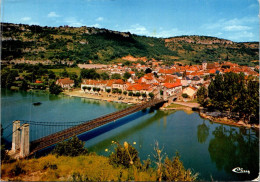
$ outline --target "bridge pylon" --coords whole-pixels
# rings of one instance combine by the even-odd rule
[[[13,122],[13,126],[12,141],[12,149],[11,149],[13,153],[16,153],[18,149],[19,151],[20,147],[20,143],[21,139],[20,134],[20,122],[21,121],[17,120]]]
[[[21,126],[20,127],[20,122],[21,121],[17,120],[13,122],[13,128],[12,141],[12,145],[11,154],[15,154],[15,158],[22,158],[28,156],[30,151],[29,134],[29,124],[26,123]],[[19,154],[19,156],[16,155]]]
[[[20,157],[25,157],[29,155],[30,151],[29,135],[29,124],[25,123],[26,124],[23,124],[21,128],[22,128],[21,142]]]

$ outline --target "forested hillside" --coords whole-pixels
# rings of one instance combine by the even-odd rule
[[[208,61],[229,61],[249,65],[256,65],[259,55],[259,42],[241,43],[236,43],[228,40],[220,39],[215,37],[197,36],[184,36],[169,38],[168,39],[148,37],[135,35],[128,32],[126,33],[102,29],[87,27],[80,27],[78,28],[65,26],[63,27],[43,27],[32,25],[32,26],[20,24],[2,23],[2,53],[1,60],[9,61],[12,60],[44,60],[56,63],[63,61],[71,61],[77,63],[88,63],[89,61],[101,63],[109,63],[112,61],[121,61],[122,57],[129,55],[136,57],[145,57],[149,59],[153,58],[157,60],[176,61],[187,63],[200,63],[205,60]]]

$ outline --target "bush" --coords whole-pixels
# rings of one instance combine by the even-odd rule
[[[129,93],[128,91],[128,96],[133,96],[133,92],[131,90]]]
[[[181,161],[180,162],[180,158],[178,154],[178,152],[175,157],[171,161],[167,156],[164,163],[163,175],[162,176],[163,181],[193,181],[195,180],[197,175],[192,175],[190,170],[185,170],[185,169]]]
[[[19,161],[18,163],[14,165],[14,167],[10,172],[11,176],[17,176],[21,174],[24,174],[25,172],[23,169],[23,167],[21,163]]]
[[[84,142],[83,142],[77,138],[79,137],[74,136],[73,137],[66,141],[63,141],[57,144],[52,153],[57,155],[58,156],[75,156],[84,155],[88,153],[88,151],[85,147],[84,149]]]
[[[58,95],[61,91],[62,93],[62,87],[58,85],[57,85],[53,82],[50,86],[49,90],[51,94],[53,94]]]
[[[154,98],[154,94],[151,92],[150,94],[149,92],[149,96],[152,100]]]
[[[122,165],[127,168],[128,168],[133,165],[139,168],[141,168],[141,164],[140,159],[138,156],[138,151],[131,145],[126,142],[124,142],[124,146],[120,145],[120,144],[116,142],[114,143],[118,146],[115,149],[115,153],[113,153],[109,156],[109,160],[110,164],[118,166],[118,165]]]
[[[188,98],[189,97],[188,94],[184,93],[182,95],[183,98]]]

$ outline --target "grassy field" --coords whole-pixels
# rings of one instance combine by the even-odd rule
[[[76,67],[78,68],[66,68],[66,71],[69,73],[73,73],[73,72],[77,74],[79,77],[80,75],[80,68]],[[59,69],[47,69],[53,71],[55,74],[59,76],[62,71],[63,73],[64,69],[63,68]]]
[[[169,108],[173,108],[180,109],[185,108],[185,106],[173,103],[168,106],[166,107]]]
[[[42,157],[38,159],[20,160],[13,163],[6,163],[1,165],[1,179],[4,180],[20,181],[18,180],[29,181],[82,181],[80,180],[87,181],[85,180],[94,181],[125,181],[129,180],[142,181],[156,181],[156,174],[154,170],[144,171],[138,171],[134,168],[130,168],[126,169],[122,167],[114,167],[110,165],[107,157],[94,155],[73,157],[64,157],[66,156],[57,157],[53,155],[47,155],[49,156]]]

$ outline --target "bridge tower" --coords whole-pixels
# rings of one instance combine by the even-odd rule
[[[26,123],[21,126],[20,125],[20,120],[19,122],[18,120],[13,122],[13,127],[12,142],[12,146],[11,153],[16,154],[20,149],[19,157],[23,157],[28,156],[30,151],[29,150],[30,145],[29,142],[29,124]]]
[[[20,122],[21,121],[17,120],[13,122],[13,127],[12,142],[12,149],[11,149],[14,154],[19,148],[20,150],[20,139],[21,141],[20,136]]]
[[[24,157],[28,156],[30,151],[29,150],[30,145],[29,140],[29,124],[26,123],[22,125],[22,129],[21,144],[20,157]]]

